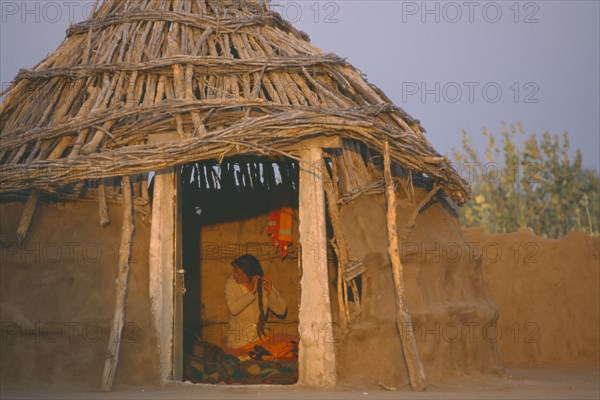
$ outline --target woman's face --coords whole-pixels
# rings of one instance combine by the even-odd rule
[[[245,272],[240,268],[237,266],[233,266],[233,277],[237,284],[249,284],[249,279]]]

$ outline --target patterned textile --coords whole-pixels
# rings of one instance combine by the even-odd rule
[[[195,383],[262,384],[295,384],[298,379],[298,344],[297,340],[289,340],[285,342],[276,342],[268,337],[244,347],[243,351],[238,352],[239,356],[232,355],[218,347],[203,341],[197,340],[194,346],[193,355],[187,355],[184,368],[185,378]]]
[[[292,335],[276,333],[277,334],[270,334],[258,340],[240,348],[231,348],[225,349],[226,353],[237,357],[241,361],[245,361],[249,359],[265,360],[269,361],[286,360],[298,360],[298,338]]]

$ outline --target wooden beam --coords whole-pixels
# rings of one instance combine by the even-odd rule
[[[119,250],[118,275],[116,282],[116,288],[115,311],[111,327],[111,331],[108,344],[108,353],[105,363],[101,386],[103,391],[110,392],[112,389],[115,372],[117,367],[122,333],[125,319],[125,309],[128,287],[128,282],[130,274],[130,262],[132,250],[134,232],[133,209],[133,204],[130,180],[128,176],[123,176],[123,190],[122,194],[123,202],[123,220]]]
[[[141,187],[141,197],[144,201],[146,204],[149,200],[148,185],[148,175],[149,174],[146,173],[142,174]]]
[[[339,136],[335,135],[336,136],[320,136],[312,138],[307,138],[286,146],[277,147],[277,149],[282,151],[299,150],[307,150],[313,148],[329,149],[336,148],[342,148],[342,140]]]
[[[104,179],[100,179],[100,182],[98,188],[98,194],[99,216],[100,224],[103,228],[110,224],[110,220],[108,210],[106,198],[106,191]]]
[[[305,150],[316,147],[323,148],[342,148],[343,144],[341,138],[335,134],[331,136],[320,136],[307,138],[291,144],[277,147],[277,150],[283,151],[300,150]],[[180,140],[180,138],[177,133],[157,133],[148,135],[148,143],[161,143]]]
[[[27,234],[37,204],[38,198],[38,193],[34,189],[29,196],[24,208],[18,227],[16,233],[16,238],[19,245],[23,242]]]
[[[299,226],[301,253],[299,258],[301,274],[300,284],[301,288],[301,298],[299,312],[299,330],[300,334],[299,355],[299,384],[318,387],[328,387],[335,386],[336,378],[336,364],[330,301],[327,262],[327,245],[325,211],[325,199],[323,183],[322,150],[317,147],[300,153],[302,161],[299,165]]]
[[[338,189],[330,176],[326,166],[326,160],[323,158],[323,166],[324,186],[327,199],[327,205],[331,223],[333,230],[333,242],[332,244],[337,255],[338,261],[337,294],[339,313],[339,320],[342,331],[347,331],[348,327],[348,322],[346,309],[347,305],[344,299],[344,285],[342,281],[345,269],[348,265],[348,253],[345,238],[342,231],[341,223],[337,201],[338,199]],[[333,179],[337,178],[334,172]]]
[[[173,375],[173,358],[174,296],[173,286],[174,280],[175,264],[176,194],[176,176],[174,168],[157,171],[154,177],[154,184],[152,200],[152,215],[149,250],[149,292],[152,316],[158,340],[160,369],[159,370],[159,379],[161,384],[165,384]]]
[[[386,140],[384,150],[384,172],[386,187],[387,209],[387,229],[389,244],[388,250],[391,262],[397,309],[396,322],[402,348],[404,360],[408,375],[410,386],[413,391],[422,391],[426,389],[427,384],[421,361],[419,357],[413,332],[411,318],[406,303],[403,276],[403,268],[400,257],[396,221],[396,196],[391,171],[391,166],[389,146],[389,142]]]
[[[181,195],[181,185],[179,185],[181,178],[179,167],[174,173],[175,194],[173,207],[175,212],[174,221],[174,265],[175,273],[174,280],[175,292],[173,297],[174,303],[174,316],[173,321],[174,325],[173,346],[173,380],[178,381],[183,380],[183,366],[184,362],[183,345],[183,297],[186,291],[185,286],[185,270],[182,265],[183,254],[182,231],[182,200],[179,200]]]
[[[179,140],[180,138],[178,134],[176,133],[154,133],[148,135],[148,143],[161,143]]]

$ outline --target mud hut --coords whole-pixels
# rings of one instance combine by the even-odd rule
[[[264,3],[202,0],[104,0],[95,7],[88,20],[72,25],[59,48],[30,70],[20,70],[0,107],[0,172],[2,247],[1,307],[3,326],[1,378],[3,385],[63,383],[111,388],[114,381],[133,384],[186,379],[185,367],[194,356],[187,334],[219,346],[225,312],[223,289],[232,258],[244,252],[258,253],[268,274],[288,299],[289,309],[283,328],[299,335],[298,383],[324,387],[347,381],[357,385],[378,383],[424,389],[427,381],[455,371],[494,371],[501,368],[496,344],[480,334],[480,329],[497,321],[497,308],[487,293],[478,253],[439,261],[440,249],[466,249],[453,209],[467,200],[469,187],[426,139],[422,127],[341,57],[321,51]],[[292,218],[293,235],[284,261],[267,236],[267,218],[282,187]]]

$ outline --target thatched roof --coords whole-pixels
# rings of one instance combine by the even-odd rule
[[[222,158],[234,154],[273,154],[295,142],[320,135],[357,139],[381,154],[386,139],[390,142],[392,160],[410,171],[424,174],[438,182],[448,196],[461,204],[468,198],[469,186],[434,149],[425,138],[419,122],[391,103],[384,93],[366,81],[359,71],[342,59],[312,46],[306,34],[298,31],[265,5],[235,1],[191,0],[105,0],[86,21],[71,26],[62,45],[32,69],[19,72],[0,107],[0,192],[45,189],[83,180],[143,173],[193,161]],[[175,140],[152,139],[166,133],[176,134]]]

